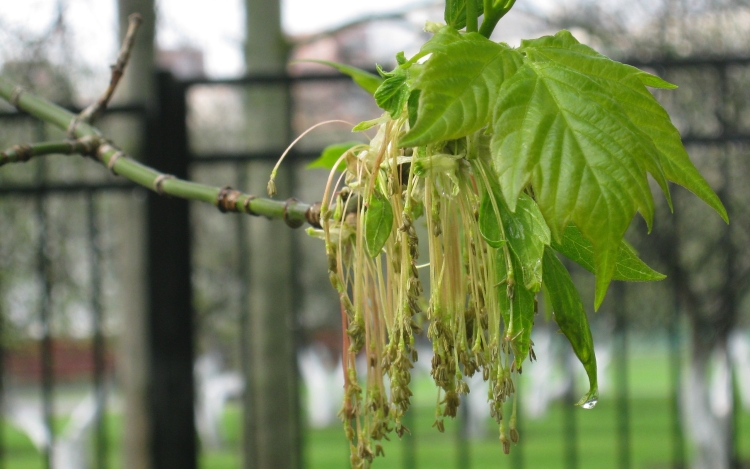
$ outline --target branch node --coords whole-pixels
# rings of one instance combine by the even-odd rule
[[[237,212],[237,201],[242,194],[241,192],[233,189],[229,186],[224,186],[219,192],[217,198],[217,206],[222,213],[231,212]]]
[[[25,162],[31,159],[32,155],[32,149],[31,145],[27,144],[22,144],[18,145],[13,145],[12,150],[16,153],[18,162]]]
[[[107,164],[107,168],[115,175],[119,174],[115,171],[114,167],[118,159],[125,156],[124,152],[120,150],[117,150],[110,158]]]
[[[71,147],[75,152],[75,143],[81,145],[80,152],[83,156],[89,157],[95,159],[98,149],[100,145],[100,141],[98,137],[92,136],[86,136],[71,142]]]
[[[251,208],[251,205],[250,207],[252,201],[258,197],[254,195],[248,195],[248,196],[244,203],[243,202],[244,211],[250,215],[255,216],[259,216],[259,214],[254,212]]]
[[[12,91],[12,92],[8,100],[10,104],[14,106],[16,109],[20,111],[19,105],[19,101],[21,97],[21,95],[26,92],[25,91],[21,86],[16,86]]]
[[[310,225],[316,228],[321,228],[320,222],[321,216],[321,209],[322,205],[321,202],[316,202],[307,209],[305,213],[305,218]]]
[[[163,183],[167,180],[171,179],[175,179],[175,176],[167,174],[160,174],[154,181],[153,186],[154,190],[158,195],[162,196],[166,195],[163,189]]]
[[[75,138],[76,136],[75,132],[76,132],[78,124],[80,123],[82,119],[82,115],[85,111],[85,109],[82,113],[76,116],[72,119],[71,120],[66,130],[66,134],[71,138]]]
[[[304,221],[299,219],[290,219],[288,215],[289,215],[288,210],[290,204],[296,203],[299,201],[294,198],[290,198],[285,201],[283,212],[283,220],[290,228],[295,229],[301,227],[304,223]]]

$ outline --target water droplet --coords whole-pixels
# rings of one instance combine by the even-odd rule
[[[585,409],[593,409],[598,402],[598,390],[596,386],[589,390],[589,393],[582,398],[576,405],[580,406]]]
[[[598,402],[598,396],[594,395],[595,396],[592,396],[584,402],[581,406],[584,409],[593,409],[596,405]]]

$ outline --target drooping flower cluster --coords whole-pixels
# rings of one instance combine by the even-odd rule
[[[409,431],[401,421],[411,402],[411,370],[417,358],[415,339],[425,321],[433,350],[431,373],[439,392],[434,427],[443,432],[445,417],[455,417],[462,397],[471,391],[464,378],[479,372],[490,385],[488,398],[490,413],[500,425],[504,450],[509,452],[510,440],[518,441],[514,423],[506,426],[504,404],[514,394],[516,374],[521,372],[521,360],[514,353],[534,354],[529,347],[514,347],[514,341],[525,335],[522,326],[511,327],[516,292],[515,267],[500,224],[480,228],[480,212],[483,202],[499,221],[499,203],[490,185],[496,178],[485,156],[486,142],[482,137],[460,139],[443,145],[400,149],[399,138],[409,125],[406,116],[393,120],[386,115],[372,122],[379,129],[369,145],[357,145],[344,153],[334,167],[345,163],[346,169],[335,184],[336,172],[332,170],[321,211],[322,230],[309,230],[312,235],[325,239],[331,283],[340,295],[344,330],[345,398],[340,414],[351,446],[352,467],[368,467],[376,455],[384,453],[380,442],[394,432],[399,436]],[[419,267],[419,241],[416,228],[417,222],[426,227],[429,263]],[[418,268],[429,266],[430,298],[425,301]],[[355,364],[358,353],[366,357],[365,377],[359,376]],[[489,235],[501,238],[488,244]]]

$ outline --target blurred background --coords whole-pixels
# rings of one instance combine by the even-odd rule
[[[0,170],[0,467],[60,469],[349,468],[348,446],[336,414],[342,397],[340,312],[336,295],[328,282],[323,244],[276,221],[219,213],[214,207],[155,197],[79,157],[53,156]],[[472,382],[458,418],[441,434],[431,428],[436,394],[429,375],[429,345],[425,342],[413,378],[413,409],[406,415],[411,434],[388,443],[375,468],[666,468],[725,469],[750,467],[750,250],[750,2],[743,0],[519,0],[492,38],[512,44],[565,28],[601,52],[643,68],[680,86],[677,90],[656,93],[682,134],[691,157],[728,208],[730,226],[683,188],[673,187],[674,215],[662,200],[652,234],[638,218],[627,236],[647,262],[669,278],[656,284],[615,284],[598,314],[590,312],[600,372],[600,404],[589,412],[573,405],[585,391],[585,374],[554,325],[538,319],[533,338],[538,361],[526,369],[520,384],[520,443],[505,457],[488,414],[481,382]],[[412,55],[429,36],[421,31],[426,20],[442,21],[441,2],[317,0],[214,0],[210,3],[169,0],[30,0],[2,3],[0,10],[0,74],[73,110],[87,106],[105,88],[128,14],[137,11],[145,18],[125,78],[99,127],[131,154],[167,173],[263,195],[272,163],[295,136],[322,120],[343,119],[354,123],[381,115],[369,96],[348,80],[316,64],[288,62],[305,58],[333,60],[373,70],[375,62],[390,70],[399,51]],[[320,200],[327,171],[304,168],[328,144],[355,139],[346,126],[333,124],[315,130],[299,142],[277,179],[280,199]],[[62,138],[61,132],[18,113],[4,103],[0,109],[0,146]],[[593,305],[593,277],[570,265],[587,306]]]

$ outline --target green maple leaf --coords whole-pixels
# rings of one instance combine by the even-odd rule
[[[351,148],[357,145],[361,145],[362,142],[352,141],[329,145],[324,149],[319,157],[307,165],[306,167],[310,169],[317,168],[332,169],[342,155]],[[343,171],[346,167],[346,162],[342,160],[337,168],[337,171]]]
[[[480,182],[486,186],[486,191],[482,198],[478,214],[480,233],[487,243],[494,248],[500,248],[506,241],[518,260],[521,268],[522,282],[526,289],[535,293],[540,290],[542,282],[542,258],[545,248],[551,241],[550,231],[537,204],[529,195],[522,193],[518,199],[515,212],[510,211],[504,199],[494,171],[481,159],[473,159],[472,166]]]
[[[393,221],[394,217],[391,205],[384,196],[376,191],[371,197],[367,206],[364,219],[364,234],[366,243],[365,245],[368,255],[373,258],[379,255],[393,229]]]
[[[503,193],[510,209],[514,210],[519,194],[528,183],[532,185],[539,206],[555,238],[559,239],[564,229],[572,220],[594,245],[597,284],[595,305],[600,306],[614,271],[619,244],[635,213],[639,211],[650,225],[654,208],[647,177],[648,168],[659,168],[658,155],[649,139],[628,119],[621,107],[599,82],[569,68],[553,62],[532,63],[525,65],[502,86],[496,109],[493,139],[491,145],[495,167],[499,176]]]
[[[505,323],[505,340],[508,340],[513,351],[517,369],[521,369],[523,362],[528,355],[531,345],[531,336],[536,308],[535,293],[524,287],[523,282],[518,282],[523,276],[521,264],[516,255],[511,250],[510,257],[513,274],[508,276],[507,262],[503,250],[496,250],[496,266],[498,277],[507,279],[514,278],[513,282],[507,282],[497,287],[497,291],[500,309]]]
[[[648,90],[646,86],[672,89],[676,86],[648,73],[631,66],[614,61],[600,54],[584,44],[580,44],[568,31],[561,31],[554,36],[548,36],[533,40],[523,41],[520,50],[525,53],[528,60],[537,62],[550,61],[569,67],[590,77],[594,77],[611,92],[611,96],[620,103],[628,118],[644,133],[648,136],[659,151],[659,159],[666,178],[685,187],[703,200],[720,214],[724,220],[728,221],[727,213],[722,203],[692,163],[682,143],[679,132],[674,126],[666,111]]]
[[[407,70],[397,66],[392,72],[384,72],[378,65],[378,70],[381,76],[384,80],[377,89],[373,95],[378,106],[389,113],[393,119],[397,119],[402,112],[410,95],[410,88],[407,82],[408,76]]]
[[[346,75],[350,76],[355,83],[370,94],[373,95],[381,84],[383,80],[379,77],[368,72],[352,66],[335,62],[321,60],[301,59],[294,62],[302,62],[317,63],[329,66]]]
[[[457,30],[464,28],[466,25],[466,0],[446,0],[445,4],[444,17],[445,21],[451,28],[455,28]],[[480,16],[483,12],[484,4],[480,1],[477,5],[477,12]]]
[[[502,83],[515,73],[522,62],[521,54],[506,45],[495,43],[477,33],[460,34],[445,27],[427,43],[416,57],[432,54],[414,80],[412,88],[420,90],[416,122],[400,141],[400,146],[415,146],[463,137],[486,126],[490,123],[498,92]]]
[[[587,406],[593,406],[596,402],[598,391],[596,357],[594,351],[593,339],[586,313],[574,284],[567,270],[550,248],[546,248],[543,256],[545,297],[550,302],[544,306],[552,309],[555,320],[563,333],[569,341],[576,355],[584,366],[590,385],[589,393],[577,404]]]
[[[633,248],[623,240],[619,248],[613,280],[618,280],[638,282],[645,281],[657,281],[666,278],[666,276],[652,269],[639,258]],[[584,238],[580,231],[575,225],[571,224],[565,229],[560,243],[552,241],[551,247],[591,272],[595,273],[594,260],[594,251],[591,242]]]

